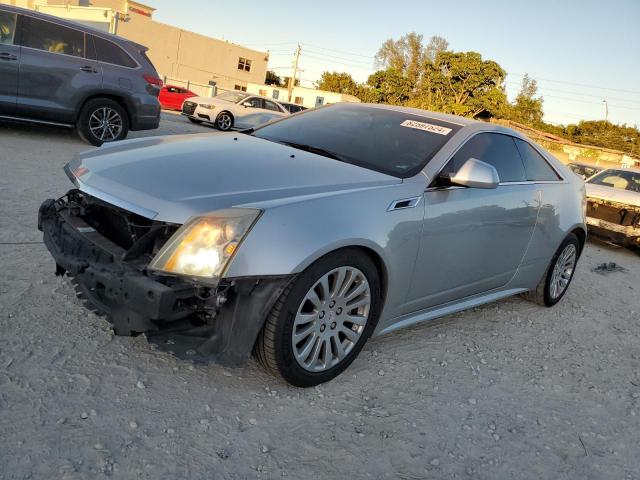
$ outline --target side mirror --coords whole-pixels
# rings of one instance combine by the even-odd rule
[[[469,158],[462,166],[455,175],[450,177],[451,184],[469,187],[472,188],[493,189],[497,188],[500,182],[498,174],[496,170],[492,165],[474,158]]]
[[[242,105],[246,108],[250,107],[253,105],[249,102],[243,102]]]

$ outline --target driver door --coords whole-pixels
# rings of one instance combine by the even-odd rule
[[[506,135],[486,132],[475,135],[464,144],[445,166],[441,175],[452,175],[471,157],[495,166],[501,181],[497,188],[489,189],[432,184],[424,193],[425,209],[419,252],[404,313],[409,313],[437,306],[502,287],[512,279],[525,253],[534,229],[540,204],[540,193],[534,183],[527,182],[523,164],[512,137]]]

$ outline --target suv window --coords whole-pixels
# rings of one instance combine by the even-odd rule
[[[452,175],[470,158],[475,158],[491,165],[495,167],[497,171],[501,182],[509,182],[526,181],[526,177],[524,167],[521,159],[512,137],[503,134],[485,133],[480,133],[473,137],[463,145],[444,168],[442,173]]]
[[[12,45],[14,43],[15,35],[16,23],[17,15],[13,13],[8,12],[0,11],[0,44],[8,45]]]
[[[45,21],[26,16],[24,16],[22,22],[21,45],[27,47],[54,53],[83,57],[85,52],[84,43],[84,34],[83,32]]]
[[[122,48],[112,42],[99,37],[93,37],[97,56],[97,60],[103,62],[130,68],[136,68],[137,64],[133,60]]]
[[[266,100],[264,100],[265,108],[264,106],[265,109],[274,111],[281,112],[280,108],[273,102]]]
[[[561,179],[557,174],[542,156],[527,142],[520,139],[514,138],[515,142],[524,164],[527,180],[534,181],[556,181]]]

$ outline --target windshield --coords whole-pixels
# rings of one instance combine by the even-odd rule
[[[621,170],[608,169],[601,172],[588,180],[588,183],[599,185],[640,193],[640,172]]]
[[[460,129],[459,125],[419,115],[365,105],[342,103],[316,109],[312,109],[265,126],[256,130],[253,135],[260,138],[292,146],[405,179],[418,173],[443,145]]]
[[[235,91],[231,92],[226,92],[217,96],[216,98],[223,100],[230,101],[228,102],[238,103],[249,96],[248,94],[240,92],[236,92]]]

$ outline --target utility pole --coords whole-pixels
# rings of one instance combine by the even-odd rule
[[[291,102],[293,88],[295,84],[295,82],[301,50],[300,44],[298,44],[296,51],[295,61],[293,67],[293,73],[289,79],[288,90],[288,102]]]
[[[608,121],[608,105],[607,100],[603,100],[603,102],[605,106],[605,121]]]

